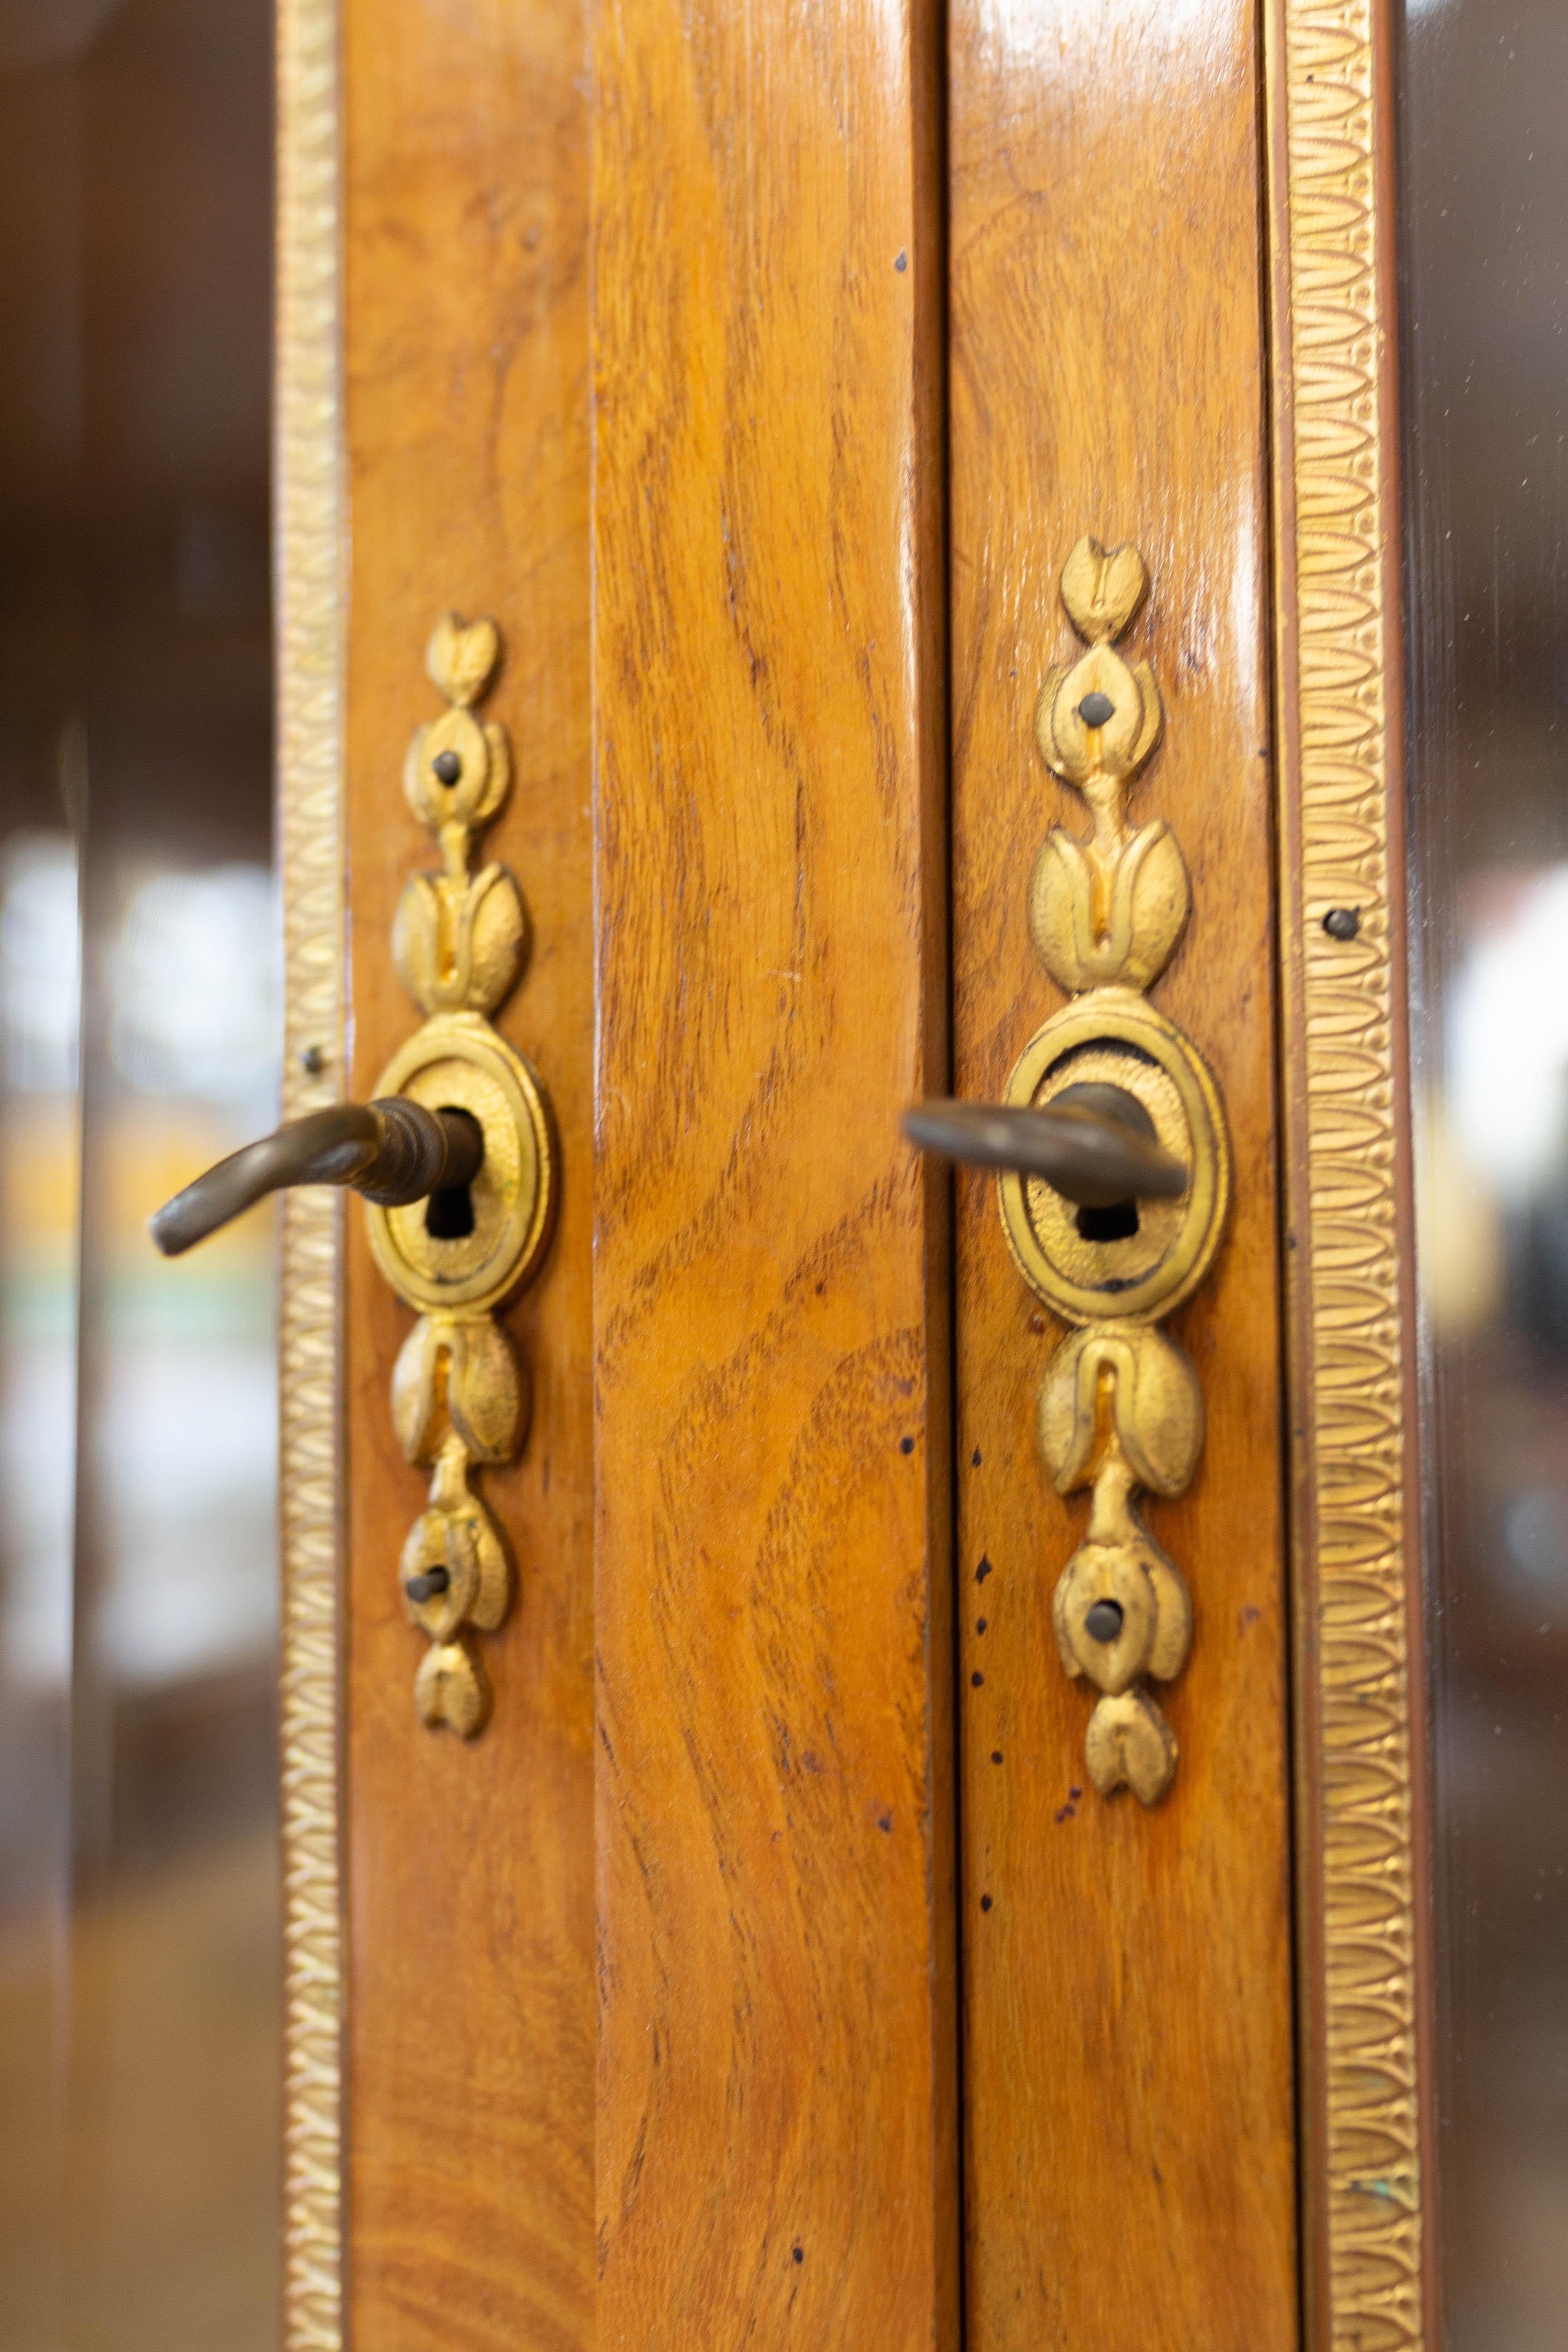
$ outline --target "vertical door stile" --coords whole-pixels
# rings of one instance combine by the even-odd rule
[[[1186,858],[1193,913],[1152,1001],[1194,1041],[1219,1083],[1235,1151],[1235,1192],[1226,1236],[1207,1282],[1164,1328],[1195,1369],[1207,1412],[1205,1451],[1187,1492],[1148,1511],[1149,1530],[1187,1579],[1194,1613],[1189,1661],[1158,1699],[1180,1746],[1179,1769],[1158,1804],[1096,1793],[1083,1759],[1093,1692],[1063,1673],[1051,1619],[1052,1587],[1086,1529],[1083,1500],[1057,1496],[1034,1451],[1035,1394],[1063,1328],[1039,1310],[1006,1254],[992,1178],[964,1173],[957,1191],[956,1364],[968,2345],[976,2352],[1155,2343],[1285,2352],[1298,2342],[1276,1074],[1266,409],[1257,11],[1244,0],[1103,0],[1098,6],[956,0],[950,40],[954,1092],[995,1101],[1026,1042],[1063,1001],[1030,941],[1027,877],[1050,825],[1084,833],[1083,805],[1049,773],[1036,746],[1035,704],[1048,670],[1082,652],[1058,591],[1065,560],[1083,535],[1142,550],[1152,581],[1125,650],[1149,662],[1164,704],[1164,739],[1136,777],[1129,822],[1165,819]]]
[[[765,2343],[952,2347],[957,2343],[946,1192],[899,1137],[903,1106],[945,1085],[945,833],[938,14],[926,1],[599,0],[594,56],[594,732],[598,977],[595,1202],[599,2343],[634,2352]]]
[[[503,1318],[531,1380],[531,1412],[519,1457],[477,1482],[516,1559],[509,1611],[481,1648],[494,1709],[477,1738],[420,1723],[412,1685],[429,1644],[409,1619],[398,1563],[432,1475],[405,1460],[392,1424],[392,1369],[415,1321],[372,1264],[361,1204],[347,1215],[349,2108],[348,2339],[386,2352],[500,2352],[528,2344],[581,2352],[593,2344],[591,1066],[593,976],[589,835],[587,125],[582,0],[498,9],[488,0],[343,0],[346,415],[352,523],[347,796],[353,1066],[347,1092],[362,1102],[421,1018],[392,961],[393,919],[408,877],[441,863],[402,787],[410,736],[445,707],[425,661],[434,625],[448,611],[497,623],[501,656],[481,713],[509,737],[512,777],[480,852],[517,876],[532,941],[521,976],[492,1014],[502,1036],[547,1072],[559,1141],[559,1218],[540,1273]]]

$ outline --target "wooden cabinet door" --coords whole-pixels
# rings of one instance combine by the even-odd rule
[[[516,1297],[414,1340],[354,1207],[297,1194],[287,1222],[285,1831],[290,1862],[290,2343],[650,2351],[1397,2347],[1422,2341],[1412,1614],[1405,1602],[1408,1364],[1399,946],[1385,16],[1371,0],[282,0],[279,259],[283,777],[294,1108],[374,1090],[423,1017],[406,985],[435,720],[511,780],[472,843],[441,836],[454,889],[500,864],[521,885],[532,945],[515,987],[443,997],[529,1060],[553,1102],[554,1234]],[[1102,1218],[917,1152],[900,1120],[923,1097],[1043,1102],[1072,1076],[1130,1086],[1186,1172],[1179,1202]],[[514,1560],[508,1605],[433,1633],[406,1551],[445,1433]],[[532,1409],[486,1439],[472,1366],[506,1333]]]
[[[532,1401],[471,1486],[510,1548],[512,1592],[503,1628],[470,1644],[491,1702],[480,1737],[431,1732],[416,1712],[413,1678],[431,1645],[409,1619],[401,1555],[426,1502],[431,1466],[406,1460],[392,1418],[392,1376],[415,1319],[374,1266],[359,1202],[340,1224],[329,1195],[292,1193],[285,1226],[284,1799],[290,1999],[288,2336],[290,2345],[588,2346],[594,2339],[592,1044],[594,981],[589,748],[587,136],[578,5],[333,6],[288,0],[279,8],[279,473],[283,851],[289,913],[289,1108],[369,1095],[423,1017],[394,962],[393,927],[409,877],[443,861],[402,788],[410,740],[447,701],[426,668],[426,646],[444,614],[494,618],[500,653],[479,710],[509,744],[513,780],[473,862],[504,865],[528,908],[528,961],[493,1025],[535,1065],[552,1105],[557,1202],[549,1251],[504,1321]]]
[[[990,1174],[960,1180],[955,1366],[969,2342],[986,2349],[1136,2342],[1155,2310],[1162,2343],[1280,2348],[1298,2342],[1280,1263],[1268,467],[1259,18],[1243,0],[1175,11],[1120,0],[1094,11],[955,5],[949,22],[954,1091],[998,1100],[1030,1039],[1069,994],[1091,1029],[1124,1033],[1116,991],[1138,988],[1215,1076],[1234,1155],[1234,1193],[1221,1250],[1191,1299],[1142,1310],[1141,1354],[1114,1373],[1117,1428],[1136,1438],[1131,1378],[1153,1379],[1163,1342],[1204,1405],[1203,1457],[1181,1492],[1132,1507],[1190,1592],[1194,1626],[1177,1679],[1147,1685],[1180,1753],[1157,1807],[1096,1791],[1085,1750],[1095,1687],[1062,1672],[1050,1596],[1089,1526],[1089,1463],[1058,1495],[1034,1444],[1036,1400],[1068,1347],[1059,1318],[1008,1260]],[[1089,839],[1085,799],[1037,742],[1037,702],[1087,651],[1058,583],[1082,536],[1139,551],[1150,585],[1112,652],[1148,666],[1163,714],[1160,745],[1127,781],[1128,847],[1103,855],[1094,882],[1127,909],[1074,918],[1104,942],[1074,971],[1058,945],[1043,969],[1035,862],[1051,827]],[[1082,1255],[1089,1347],[1172,1240],[1135,1235]],[[1166,902],[1133,863],[1160,825],[1185,865],[1190,911],[1168,962]],[[1106,1551],[1061,1599],[1078,1612],[1121,1573]],[[1053,1082],[1121,1070],[1114,1056],[1082,1052]],[[1137,671],[1103,680],[1124,700]]]
[[[946,1018],[940,216],[931,27],[914,6],[823,8],[789,33],[763,15],[631,0],[598,11],[594,46],[594,761],[598,971],[594,1188],[595,1241],[599,2343],[640,2350],[743,2340],[942,2345],[957,2310],[948,1267],[945,1185],[900,1140],[900,1109],[942,1082]]]

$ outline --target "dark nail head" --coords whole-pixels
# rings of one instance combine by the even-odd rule
[[[1093,729],[1101,729],[1113,718],[1115,707],[1110,698],[1101,692],[1096,691],[1085,696],[1078,708],[1078,714],[1086,727]]]
[[[1098,1643],[1109,1644],[1117,1639],[1122,1628],[1124,1613],[1121,1606],[1113,1601],[1100,1600],[1092,1604],[1086,1613],[1084,1624],[1090,1637]]]
[[[450,787],[457,783],[462,774],[462,761],[455,751],[447,750],[436,754],[431,762],[432,772],[443,785]]]
[[[321,1045],[313,1044],[302,1050],[300,1057],[301,1067],[307,1075],[313,1076],[320,1076],[326,1066],[326,1056]]]
[[[450,1582],[449,1573],[444,1567],[435,1567],[423,1573],[405,1579],[405,1590],[409,1599],[418,1604],[424,1604],[447,1591]]]
[[[1329,910],[1323,918],[1323,929],[1333,939],[1342,941],[1352,940],[1358,935],[1361,922],[1360,908],[1335,908]]]

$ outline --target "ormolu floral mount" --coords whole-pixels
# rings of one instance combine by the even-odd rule
[[[405,1544],[399,1571],[405,1609],[429,1643],[415,1679],[415,1700],[423,1721],[472,1737],[486,1722],[491,1697],[472,1635],[499,1627],[510,1603],[514,1571],[502,1531],[471,1484],[474,1471],[513,1460],[526,1433],[530,1396],[527,1370],[496,1314],[535,1271],[550,1236],[556,1159],[548,1100],[534,1071],[488,1019],[515,986],[527,953],[527,919],[515,879],[497,863],[470,871],[473,839],[500,810],[510,782],[505,730],[474,716],[500,653],[496,625],[444,618],[431,635],[426,665],[449,708],[414,733],[404,774],[406,799],[441,845],[442,871],[412,877],[398,907],[392,942],[398,972],[427,1019],[387,1065],[371,1105],[340,1105],[291,1123],[209,1171],[157,1213],[152,1232],[165,1255],[184,1250],[269,1191],[301,1183],[347,1184],[365,1195],[371,1246],[382,1273],[418,1317],[398,1356],[391,1387],[395,1427],[406,1458],[432,1470],[428,1501]]]
[[[1102,1795],[1128,1784],[1147,1806],[1169,1789],[1178,1759],[1175,1737],[1148,1686],[1177,1676],[1191,1647],[1193,1610],[1184,1578],[1142,1522],[1140,1498],[1179,1496],[1194,1475],[1204,1442],[1203,1394],[1189,1359],[1154,1326],[1190,1297],[1208,1271],[1222,1235],[1231,1186],[1229,1145],[1218,1088],[1189,1039],[1145,998],[1175,951],[1190,912],[1189,877],[1176,841],[1163,819],[1130,826],[1126,797],[1160,740],[1163,712],[1152,670],[1116,651],[1148,588],[1147,572],[1136,548],[1106,551],[1086,537],[1062,572],[1062,602],[1089,650],[1047,677],[1037,709],[1037,739],[1048,767],[1083,795],[1093,822],[1087,840],[1051,829],[1029,883],[1029,929],[1044,965],[1070,998],[1025,1046],[999,1107],[928,1106],[908,1122],[917,1141],[999,1169],[1003,1230],[1026,1282],[1073,1330],[1051,1357],[1037,1400],[1037,1437],[1043,1463],[1060,1494],[1089,1490],[1089,1526],[1055,1587],[1054,1622],[1064,1670],[1099,1688],[1085,1742],[1088,1772]]]
[[[394,1423],[406,1458],[433,1469],[429,1500],[405,1545],[400,1571],[407,1611],[430,1643],[415,1681],[416,1702],[423,1720],[472,1736],[488,1716],[489,1690],[470,1635],[499,1627],[510,1603],[513,1571],[503,1533],[471,1486],[471,1472],[514,1459],[526,1431],[531,1396],[526,1367],[496,1314],[535,1269],[547,1242],[553,1208],[555,1153],[548,1102],[537,1076],[488,1020],[515,985],[527,954],[527,920],[512,875],[496,863],[470,872],[473,839],[501,808],[511,772],[505,730],[474,716],[499,659],[499,632],[489,619],[465,626],[451,615],[439,622],[427,646],[427,669],[450,707],[413,734],[403,782],[409,806],[440,843],[443,870],[410,879],[396,912],[393,945],[398,973],[427,1018],[384,1069],[376,1090],[470,1117],[485,1139],[480,1168],[464,1195],[435,1195],[426,1205],[369,1208],[370,1244],[385,1278],[419,1317],[403,1347],[393,1377]]]

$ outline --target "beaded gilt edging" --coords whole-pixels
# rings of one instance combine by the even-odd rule
[[[1380,439],[1383,354],[1393,340],[1378,270],[1373,0],[1283,0],[1284,73],[1293,446],[1285,455],[1293,478],[1300,757],[1300,936],[1310,1230],[1310,1475],[1315,1508],[1327,2148],[1328,2344],[1342,2352],[1415,2352],[1423,2341],[1412,1841],[1412,1744],[1405,1556],[1403,1395],[1390,892],[1384,576],[1389,456]],[[1341,905],[1360,908],[1361,931],[1350,943],[1324,934],[1323,913]]]
[[[279,837],[285,935],[285,1114],[293,1118],[341,1098],[342,1081],[341,468],[338,29],[336,0],[280,0],[277,21],[278,142],[276,438],[278,520]],[[338,2352],[342,2343],[342,1945],[337,1747],[339,1633],[341,1201],[316,1187],[286,1194],[283,1213],[280,1341],[282,1618],[280,1729],[285,1959],[284,2344],[287,2352]]]

